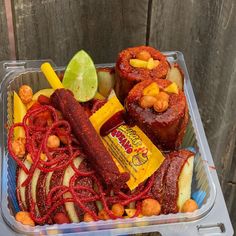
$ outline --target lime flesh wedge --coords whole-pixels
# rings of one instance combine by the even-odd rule
[[[97,91],[98,86],[98,82],[96,70],[95,66],[92,60],[88,54],[85,51],[81,50],[72,58],[67,67],[65,72],[64,77],[62,82],[64,87],[72,91],[76,99],[80,102],[85,102],[91,100],[95,95]]]

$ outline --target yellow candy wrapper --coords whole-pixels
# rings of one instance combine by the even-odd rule
[[[134,190],[138,185],[144,181],[154,173],[160,166],[164,159],[164,157],[157,147],[153,144],[149,138],[142,132],[140,128],[136,126],[130,127],[127,125],[121,125],[106,136],[102,137],[101,138],[105,146],[111,155],[118,168],[120,172],[126,172],[130,173],[130,178],[127,184],[130,190]],[[100,129],[102,125],[118,112],[124,110],[124,108],[119,101],[116,96],[114,96],[108,100],[109,101],[90,117],[90,120],[97,132],[100,133]]]

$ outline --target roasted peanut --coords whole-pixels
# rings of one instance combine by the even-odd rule
[[[168,101],[164,100],[158,100],[154,103],[153,107],[156,112],[163,112],[167,110],[168,106]]]
[[[23,158],[25,154],[25,138],[18,138],[12,142],[12,149],[15,155],[20,158]]]
[[[197,203],[193,200],[191,199],[187,199],[189,200],[186,200],[181,210],[181,212],[192,212],[198,209],[198,207]]]
[[[58,136],[54,135],[50,135],[48,138],[47,143],[47,147],[52,148],[56,148],[60,146],[60,140]]]
[[[94,221],[94,220],[91,215],[86,212],[84,215],[84,221],[86,222],[90,222]]]
[[[163,92],[159,92],[159,93],[156,97],[157,101],[154,103],[153,107],[156,112],[162,112],[166,111],[169,105],[169,95],[167,93]]]
[[[119,217],[123,216],[124,212],[124,206],[118,203],[115,204],[111,206],[113,207],[111,209],[115,216],[116,215],[118,217]]]
[[[155,96],[157,100],[164,100],[169,101],[169,95],[165,92],[161,92],[163,91],[159,92],[157,96]]]
[[[156,97],[159,93],[159,85],[158,87],[157,83],[154,82],[148,85],[148,86],[143,89],[142,94],[142,95],[146,96],[144,95],[152,96]]]
[[[150,198],[143,200],[142,203],[141,209],[142,215],[146,216],[159,215],[161,210],[161,207],[158,201],[154,199]]]
[[[19,90],[19,95],[23,103],[26,104],[30,102],[31,102],[33,96],[33,92],[31,88],[32,87],[30,87],[27,85],[22,85]]]
[[[158,66],[160,63],[160,61],[158,60],[154,60],[154,68]]]
[[[30,214],[29,212],[21,211],[17,213],[15,217],[17,221],[25,225],[35,226],[35,222],[31,219]]]
[[[142,96],[140,100],[140,106],[143,108],[151,108],[157,100],[155,97],[151,96],[147,96],[149,95],[145,96]]]
[[[110,219],[109,214],[108,216],[107,212],[103,209],[99,211],[98,215],[99,219],[103,220],[107,220]]]
[[[136,58],[141,60],[148,61],[151,57],[150,53],[148,51],[144,50],[142,51],[141,51],[137,54]]]

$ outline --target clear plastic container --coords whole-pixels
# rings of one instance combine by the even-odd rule
[[[178,52],[166,52],[165,54],[170,63],[178,63],[183,70],[185,75],[185,92],[189,108],[190,119],[182,145],[183,148],[194,148],[197,152],[194,163],[194,170],[192,186],[192,192],[201,191],[206,193],[203,203],[199,210],[192,213],[181,213],[131,219],[123,219],[93,222],[86,223],[84,222],[58,225],[48,225],[32,227],[24,226],[15,220],[14,215],[19,209],[15,194],[16,184],[16,163],[9,157],[7,149],[7,130],[4,125],[11,125],[13,118],[13,90],[17,91],[22,84],[29,84],[35,92],[41,89],[50,87],[39,68],[43,61],[30,61],[2,62],[0,65],[0,88],[1,96],[2,118],[0,137],[1,157],[1,202],[2,218],[14,232],[24,234],[44,235],[51,234],[86,234],[119,235],[132,233],[157,231],[164,235],[202,235],[206,233],[221,233],[218,235],[233,235],[233,230],[228,215],[214,166],[205,135],[188,74],[182,53]],[[64,68],[57,68],[54,64],[54,69],[59,72],[64,70]],[[112,64],[104,64],[97,67],[106,66],[115,66]],[[10,229],[5,235],[12,235]],[[221,217],[217,220],[216,213]]]

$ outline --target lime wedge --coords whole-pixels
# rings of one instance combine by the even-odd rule
[[[64,77],[62,82],[64,87],[70,90],[74,93],[75,98],[80,102],[85,102],[92,99],[95,95],[97,91],[98,83],[97,75],[95,66],[92,60],[88,54],[85,51],[81,50],[72,58],[67,67],[65,72]]]

